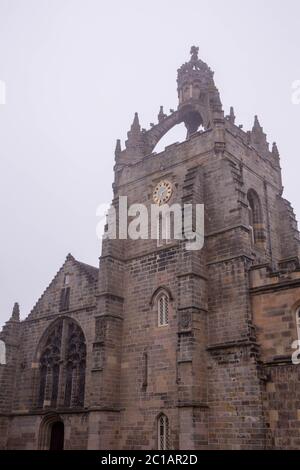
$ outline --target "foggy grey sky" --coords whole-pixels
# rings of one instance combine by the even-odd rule
[[[0,0],[0,79],[7,83],[7,104],[0,106],[0,326],[8,319],[14,302],[20,302],[22,319],[28,314],[70,252],[80,260],[97,266],[101,243],[96,238],[96,208],[100,203],[111,202],[115,140],[121,137],[123,145],[135,111],[139,111],[142,126],[148,128],[150,122],[156,122],[160,104],[167,110],[177,107],[176,69],[189,58],[190,45],[200,46],[200,56],[215,72],[215,78],[226,114],[234,104],[238,124],[244,124],[245,131],[252,127],[254,114],[258,114],[270,142],[277,141],[281,155],[285,192],[300,217],[299,178],[300,160],[299,143],[300,106],[292,105],[292,82],[300,78],[300,0],[209,0],[150,0],[103,1],[97,0]],[[163,140],[167,145],[184,137],[180,128]]]

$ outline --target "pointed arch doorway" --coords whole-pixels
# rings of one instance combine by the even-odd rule
[[[63,420],[58,414],[54,413],[48,413],[43,419],[40,425],[38,449],[43,450],[60,451],[65,449],[64,441],[65,433],[65,428]]]
[[[52,451],[60,451],[64,450],[64,423],[61,421],[57,421],[52,424],[51,428],[50,441],[50,445],[49,450]]]

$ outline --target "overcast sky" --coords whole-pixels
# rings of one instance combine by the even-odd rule
[[[300,216],[299,179],[300,160],[299,141],[300,105],[292,104],[292,83],[300,78],[300,0],[204,0],[125,0],[0,0],[0,79],[6,83],[6,105],[0,105],[0,326],[8,319],[14,302],[20,302],[22,319],[27,315],[70,252],[79,260],[98,266],[100,243],[96,236],[96,209],[99,204],[111,201],[115,142],[120,137],[123,145],[135,111],[139,111],[142,126],[148,128],[150,122],[156,122],[159,106],[164,105],[166,111],[177,106],[176,69],[189,58],[190,45],[199,45],[201,58],[215,70],[215,78],[226,113],[234,104],[238,124],[244,124],[245,131],[252,127],[254,114],[258,114],[270,142],[277,141],[282,160],[285,194]],[[167,136],[161,146],[183,139],[181,128]]]

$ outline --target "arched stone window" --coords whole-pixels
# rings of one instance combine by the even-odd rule
[[[170,316],[170,304],[173,300],[172,294],[169,288],[164,286],[160,286],[160,287],[156,289],[151,298],[150,303],[152,310],[157,316],[157,325],[160,327],[164,327],[169,324]]]
[[[169,297],[166,293],[162,292],[158,297],[157,299],[158,317],[158,326],[163,327],[163,326],[167,326],[169,323]]]
[[[70,318],[62,318],[48,329],[40,347],[39,356],[39,372],[38,407],[41,408],[48,407],[55,408],[60,406],[65,407],[84,407],[84,401],[85,380],[86,358],[86,345],[83,333],[79,325]]]
[[[157,434],[158,440],[157,444],[158,450],[163,450],[161,451],[170,450],[170,438],[169,421],[168,417],[164,414],[162,414],[158,417],[157,422]]]
[[[6,365],[6,346],[4,342],[5,341],[0,340],[0,365]]]
[[[263,246],[265,239],[265,232],[263,220],[262,208],[261,203],[259,197],[255,191],[252,189],[248,191],[249,222],[249,226],[252,245]]]

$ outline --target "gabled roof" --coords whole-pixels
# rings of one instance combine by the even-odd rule
[[[64,263],[61,267],[57,272],[52,280],[46,288],[38,300],[29,314],[28,319],[32,315],[35,310],[46,293],[51,287],[65,267],[66,263],[70,262],[76,266],[80,271],[87,279],[91,283],[94,285],[97,283],[99,269],[95,267],[81,262],[77,260],[69,253]]]

